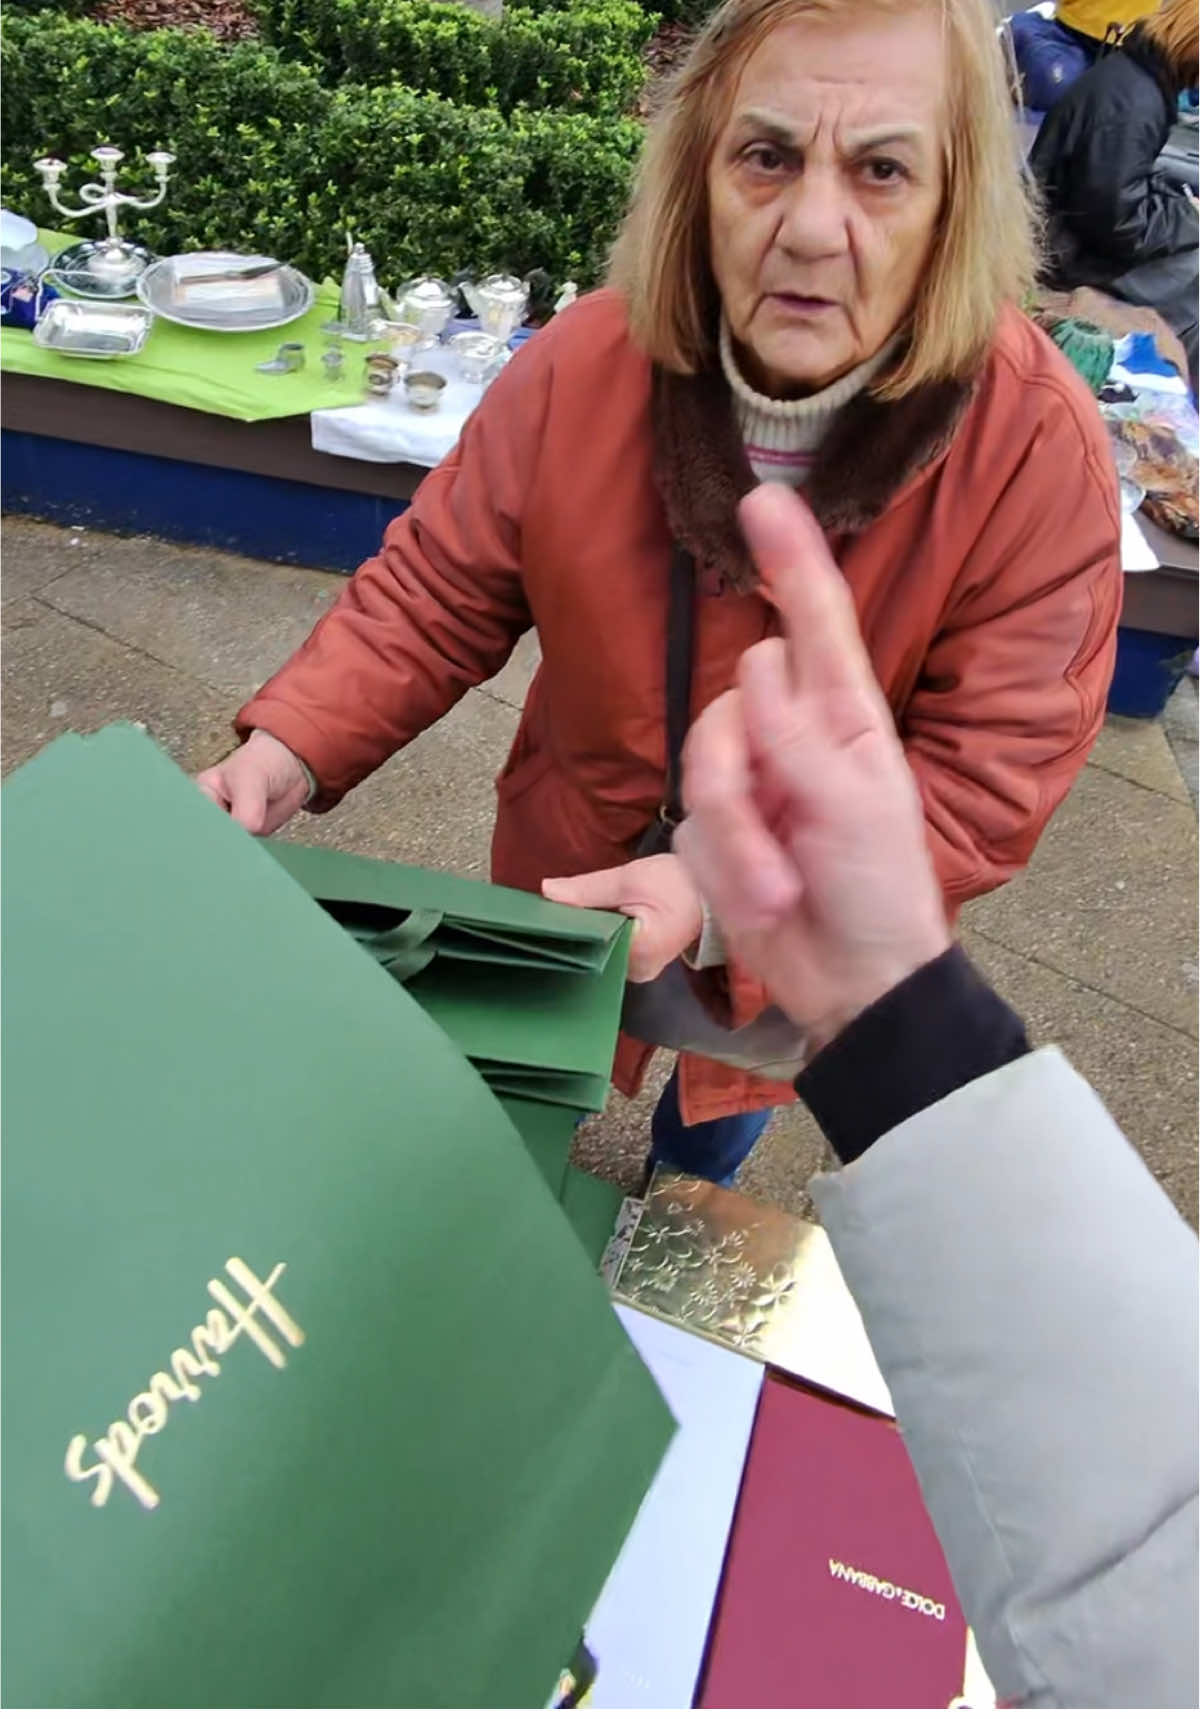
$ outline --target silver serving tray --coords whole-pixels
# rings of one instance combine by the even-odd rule
[[[144,247],[123,242],[121,251],[127,265],[118,272],[106,273],[103,267],[96,268],[92,265],[102,257],[106,247],[101,240],[82,240],[58,253],[45,270],[50,284],[72,296],[103,303],[113,303],[133,299],[138,276],[156,257]]]
[[[144,307],[60,299],[49,304],[34,327],[33,340],[41,347],[69,356],[97,359],[112,359],[133,356],[142,350],[153,324],[153,314]]]
[[[149,310],[179,325],[219,332],[251,332],[285,326],[307,313],[314,301],[316,291],[312,283],[291,265],[280,265],[279,276],[283,291],[283,306],[257,307],[246,301],[246,286],[259,283],[242,283],[230,278],[226,307],[181,307],[173,290],[175,258],[165,258],[148,268],[137,283],[137,296]],[[232,252],[188,253],[188,263],[197,263],[202,256],[214,273],[225,267],[232,271],[245,267],[251,259]]]

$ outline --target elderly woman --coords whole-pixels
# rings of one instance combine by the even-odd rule
[[[803,1051],[782,1043],[759,984],[712,948],[702,902],[669,845],[685,723],[732,684],[741,653],[778,629],[768,575],[751,564],[737,525],[736,504],[758,478],[801,486],[854,595],[865,641],[924,797],[928,838],[949,908],[1002,883],[1022,866],[1085,759],[1102,719],[1121,594],[1115,476],[1095,406],[1064,360],[1017,308],[1034,270],[1032,233],[1011,126],[1011,105],[988,0],[726,0],[699,35],[654,124],[608,288],[583,299],[525,346],[490,389],[460,438],[294,658],[238,714],[244,746],[199,779],[204,791],[253,831],[273,831],[305,803],[322,812],[503,665],[520,634],[536,625],[543,654],[499,788],[492,871],[498,882],[581,902],[637,916],[627,1023],[613,1075],[622,1092],[636,1092],[655,1043],[683,1051],[652,1124],[652,1156],[717,1180],[730,1177],[792,1085],[767,1077]]]

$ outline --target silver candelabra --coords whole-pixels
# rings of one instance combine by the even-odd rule
[[[148,250],[119,234],[118,210],[125,206],[145,212],[161,205],[166,195],[169,171],[175,156],[159,149],[145,156],[156,177],[157,189],[153,195],[140,198],[117,189],[116,176],[125,152],[113,146],[100,145],[90,152],[100,169],[100,182],[88,181],[79,188],[79,208],[69,208],[59,195],[66,164],[54,157],[39,157],[34,164],[53,209],[66,220],[75,221],[95,212],[103,212],[108,232],[103,239],[78,242],[56,260],[53,274],[72,290],[91,297],[114,298],[129,296],[146,266],[154,259]]]

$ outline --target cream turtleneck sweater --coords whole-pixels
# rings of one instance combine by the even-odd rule
[[[733,395],[736,415],[751,468],[759,481],[774,481],[797,487],[806,481],[820,445],[835,414],[879,372],[891,354],[894,342],[889,342],[871,358],[818,392],[793,400],[777,400],[755,391],[745,380],[738,367],[727,322],[722,318],[719,341],[720,364]]]

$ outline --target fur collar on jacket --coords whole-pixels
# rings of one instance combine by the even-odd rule
[[[691,552],[698,564],[738,590],[751,590],[758,581],[743,542],[736,515],[737,502],[756,484],[735,418],[731,392],[718,368],[686,377],[655,367],[652,398],[656,482],[674,539]],[[940,456],[953,437],[972,390],[969,382],[927,384],[899,401],[882,401],[864,390],[838,412],[820,449],[803,494],[826,533],[859,532],[875,520],[908,481]]]

